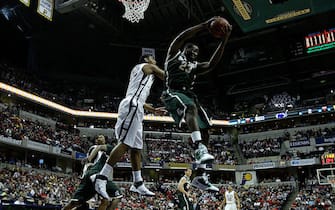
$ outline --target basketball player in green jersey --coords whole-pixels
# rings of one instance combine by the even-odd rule
[[[190,182],[190,178],[192,174],[192,170],[191,169],[187,169],[183,172],[185,173],[183,177],[180,180],[177,187],[177,194],[179,202],[178,207],[183,210],[194,210],[193,205],[191,201],[189,199],[191,196],[189,192],[190,186],[191,188]]]
[[[193,91],[193,85],[197,75],[208,73],[212,69],[218,64],[223,54],[225,45],[226,45],[232,29],[231,25],[227,24],[222,29],[225,34],[209,61],[205,62],[196,62],[199,52],[198,46],[192,43],[186,43],[186,41],[195,36],[198,32],[207,31],[210,24],[215,18],[215,17],[207,21],[189,28],[180,33],[172,42],[168,50],[165,65],[165,81],[166,89],[163,93],[161,98],[165,105],[165,107],[170,113],[177,124],[181,125],[182,119],[184,119],[191,133],[191,137],[195,151],[195,157],[197,165],[196,177],[192,180],[192,185],[202,190],[220,191],[213,185],[209,182],[208,177],[205,172],[206,164],[212,162],[215,158],[209,154],[206,146],[208,143],[208,129],[210,125],[209,119],[206,113],[199,103],[196,95]]]
[[[88,158],[87,157],[87,162],[94,164],[88,166],[84,175],[72,199],[62,210],[71,210],[76,207],[81,208],[86,205],[86,201],[92,198],[97,192],[95,191],[94,184],[90,178],[93,175],[98,173],[103,167],[108,157],[106,154],[109,154],[113,150],[113,146],[109,144],[105,144],[101,145],[95,145]],[[122,196],[118,187],[111,181],[107,181],[106,190],[110,198],[110,200],[103,198],[99,207],[98,210],[114,210],[117,206],[119,200]],[[103,137],[99,135],[98,140]]]

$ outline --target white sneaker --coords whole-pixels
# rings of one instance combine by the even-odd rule
[[[106,188],[108,178],[105,176],[97,174],[93,174],[95,175],[90,176],[90,178],[95,187],[95,191],[104,198],[108,200],[110,200],[111,199],[108,194]]]
[[[201,190],[208,191],[212,191],[219,192],[219,189],[209,182],[208,177],[210,175],[204,174],[201,176],[197,176],[193,179],[191,184],[195,187],[200,189]]]
[[[199,164],[209,163],[214,161],[214,156],[209,154],[208,151],[207,147],[204,144],[200,143],[199,142],[198,149],[195,150],[195,155],[196,163]]]
[[[134,184],[130,187],[130,191],[133,192],[137,193],[141,195],[148,196],[155,196],[155,193],[150,191],[151,190],[147,189],[145,185],[144,184],[143,182],[140,186],[136,187],[135,186]]]

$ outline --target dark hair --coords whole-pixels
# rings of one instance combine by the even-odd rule
[[[141,55],[139,59],[139,63],[147,63],[145,60],[145,58],[149,58],[148,57],[153,55],[149,54],[144,54],[142,55]]]
[[[188,44],[187,42],[184,46],[184,50],[186,48],[194,47],[192,46],[198,46],[196,44],[188,42]]]

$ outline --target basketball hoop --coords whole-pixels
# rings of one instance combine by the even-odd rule
[[[125,12],[123,16],[122,17],[128,20],[133,23],[136,22],[137,22],[138,24],[139,20],[144,19],[144,13],[147,9],[149,5],[150,1],[151,0],[118,0],[123,4],[125,8]]]

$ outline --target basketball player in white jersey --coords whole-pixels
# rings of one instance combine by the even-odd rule
[[[155,108],[150,105],[145,103],[150,91],[155,76],[163,80],[164,78],[164,71],[157,66],[153,56],[149,55],[145,55],[140,58],[140,63],[138,64],[132,69],[126,95],[119,105],[117,122],[115,126],[115,133],[119,143],[112,151],[106,163],[98,175],[93,178],[95,182],[95,190],[106,199],[110,199],[106,191],[107,178],[112,173],[113,167],[116,163],[123,156],[125,152],[130,151],[130,155],[134,184],[131,186],[130,191],[138,193],[142,195],[153,196],[156,194],[147,189],[143,182],[143,179],[141,173],[141,151],[143,147],[143,141],[142,137],[143,129],[142,123],[144,115],[144,109],[158,115],[162,115],[166,113],[166,110],[162,108]]]
[[[228,190],[226,190],[224,195],[224,199],[221,205],[220,204],[220,209],[223,209],[224,204],[225,206],[224,210],[235,210],[240,209],[240,202],[239,198],[237,194],[232,188],[231,186],[228,186]]]

